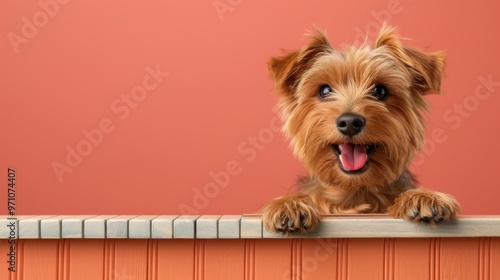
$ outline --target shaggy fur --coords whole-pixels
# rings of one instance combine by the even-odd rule
[[[424,125],[422,115],[428,108],[424,95],[430,93],[439,93],[444,66],[444,55],[440,53],[427,53],[403,46],[395,29],[383,26],[373,47],[366,44],[360,47],[352,46],[342,50],[333,49],[324,33],[317,31],[308,44],[300,50],[269,60],[269,69],[281,99],[279,106],[284,123],[283,131],[290,140],[295,155],[304,162],[311,175],[300,180],[301,192],[276,198],[263,209],[264,224],[268,230],[282,232],[288,235],[296,231],[308,232],[314,229],[320,222],[322,214],[364,213],[389,213],[398,218],[433,223],[455,218],[460,208],[455,199],[448,195],[415,187],[415,181],[408,170],[415,152],[421,148],[424,142]],[[341,165],[339,145],[345,144],[365,146],[368,160],[360,172],[351,172]],[[355,114],[367,120],[360,133],[351,136],[341,133],[336,120],[345,113]],[[373,93],[375,87],[381,85],[386,90],[387,96],[379,100]],[[332,92],[322,98],[318,93],[327,84]]]

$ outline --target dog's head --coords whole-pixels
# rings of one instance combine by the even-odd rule
[[[324,184],[345,187],[377,187],[389,184],[399,177],[409,166],[415,151],[420,149],[424,140],[424,129],[422,113],[428,107],[423,95],[439,92],[444,65],[444,55],[440,53],[427,53],[403,46],[394,28],[383,26],[373,47],[366,45],[338,50],[333,48],[324,34],[318,31],[312,35],[311,42],[299,50],[278,58],[271,58],[269,68],[277,90],[281,95],[280,107],[284,123],[284,132],[291,140],[294,153],[304,162],[312,175],[318,177]]]

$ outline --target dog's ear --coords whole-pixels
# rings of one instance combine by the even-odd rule
[[[400,41],[396,29],[383,25],[376,41],[376,47],[385,47],[390,49],[393,55],[397,57],[409,71],[413,78],[412,81],[414,90],[422,94],[435,93],[439,93],[444,70],[445,60],[445,56],[443,52],[427,53],[414,49],[403,46]]]
[[[291,52],[282,57],[272,57],[269,61],[268,65],[271,76],[279,92],[287,96],[293,95],[300,80],[305,71],[311,67],[316,59],[323,54],[334,51],[325,34],[318,30],[313,34],[311,34],[311,42],[298,51]]]

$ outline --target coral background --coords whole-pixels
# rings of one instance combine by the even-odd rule
[[[462,204],[464,214],[500,214],[498,183],[499,131],[500,84],[498,18],[499,3],[492,1],[454,3],[428,0],[332,1],[246,1],[241,0],[189,1],[96,1],[45,0],[15,1],[0,1],[0,35],[0,116],[2,136],[0,151],[0,214],[7,214],[7,167],[16,169],[16,214],[232,214],[255,213],[267,201],[281,194],[294,190],[293,183],[298,175],[305,174],[304,166],[293,157],[286,141],[278,129],[279,122],[273,109],[278,99],[272,92],[273,84],[268,75],[266,63],[270,55],[279,55],[282,49],[296,49],[305,44],[304,33],[314,25],[325,29],[334,47],[363,40],[366,34],[372,41],[384,19],[398,27],[407,45],[432,51],[443,50],[447,53],[447,67],[441,95],[427,96],[433,107],[428,119],[427,143],[424,152],[416,158],[413,168],[423,186],[453,194]],[[163,72],[152,76],[151,71]],[[152,89],[144,91],[144,84]]]

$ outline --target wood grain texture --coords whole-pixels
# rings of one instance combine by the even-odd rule
[[[242,216],[236,215],[224,215],[219,219],[218,224],[218,238],[240,238],[240,221]]]
[[[46,219],[53,217],[54,216],[49,216],[45,215],[43,216],[23,217],[18,220],[18,234],[19,238],[32,239],[36,239],[41,237],[41,220]]]
[[[0,270],[0,279],[7,280],[35,279],[104,280],[117,279],[121,280],[200,279],[243,279],[247,280],[274,279],[337,279],[341,280],[366,279],[397,280],[401,279],[416,280],[424,279],[437,280],[451,279],[492,280],[500,279],[500,238],[485,238],[362,239],[24,239],[16,241],[18,269],[16,273],[8,273],[6,267]],[[8,249],[7,240],[0,240],[0,253],[6,256]]]
[[[260,217],[251,217],[243,216],[240,222],[240,234],[241,238],[262,238],[263,225]]]
[[[296,263],[292,263],[292,243],[294,239],[282,239],[278,240],[266,239],[256,239],[253,244],[254,248],[249,247],[250,253],[245,261],[246,266],[255,268],[248,276],[248,280],[264,280],[287,279],[288,275],[293,275],[293,269],[298,269],[296,266],[301,264]]]
[[[196,237],[199,238],[210,239],[214,239],[218,238],[218,222],[221,216],[219,215],[201,215],[196,221]]]
[[[330,238],[326,239],[319,238],[317,239],[298,239],[300,243],[296,242],[297,245],[295,249],[292,248],[292,252],[296,252],[300,249],[300,253],[294,253],[303,257],[299,258],[294,258],[298,260],[294,264],[300,266],[292,270],[292,279],[334,279],[337,275],[337,263],[339,240]]]
[[[111,271],[112,279],[129,279],[146,280],[147,278],[149,265],[147,261],[148,259],[148,240],[144,239],[125,240],[121,239],[120,240],[116,240],[114,248],[114,269]]]
[[[90,219],[96,216],[88,215],[79,215],[77,216],[72,216],[63,218],[61,222],[61,237],[64,238],[83,238],[84,236],[84,224],[86,219]]]
[[[158,215],[143,215],[135,217],[129,220],[129,238],[151,238],[151,224],[152,220],[158,217]]]
[[[347,216],[333,215],[323,216],[321,224],[312,232],[305,234],[298,233],[293,235],[296,238],[406,238],[417,237],[421,238],[428,237],[500,237],[500,218],[496,216],[461,217],[455,221],[443,222],[435,226],[431,226],[424,224],[417,224],[399,219],[395,219],[386,215],[351,215]],[[263,232],[263,238],[284,238],[281,233],[268,232],[264,227]]]
[[[479,279],[480,263],[479,264],[480,238],[442,238],[440,244],[440,258],[439,279]]]
[[[173,238],[173,221],[179,216],[167,215],[162,215],[152,220],[151,225],[151,234],[152,238]]]
[[[18,216],[16,226],[19,238],[146,238],[286,238],[280,233],[268,232],[262,225],[262,218],[258,215],[251,215],[237,216],[233,215],[221,216],[181,216],[166,215],[162,216]],[[315,231],[307,234],[295,233],[293,238],[415,238],[462,237],[500,237],[500,216],[462,216],[457,221],[445,222],[435,226],[416,224],[382,215],[329,215],[323,217],[323,221]],[[7,216],[0,216],[0,238],[8,238],[9,231],[7,226],[10,221]]]
[[[490,272],[490,279],[500,279],[500,238],[491,238],[490,247],[490,252],[489,250],[490,256],[490,260],[489,264]]]
[[[384,239],[348,239],[347,258],[347,279],[365,279],[380,280],[384,279]]]
[[[129,228],[128,224],[130,220],[138,216],[134,216],[124,215],[122,216],[118,216],[107,220],[106,223],[106,237],[109,238],[128,238],[129,236]]]
[[[205,248],[204,252],[205,254],[204,279],[217,279],[224,280],[243,279],[244,277],[245,240],[205,240]]]
[[[158,270],[157,279],[194,279],[194,257],[195,239],[180,239],[176,240],[170,239],[163,239],[158,241]]]
[[[176,238],[195,238],[196,236],[196,220],[197,220],[199,216],[193,215],[184,215],[186,216],[181,216],[177,218],[173,221],[173,237]]]
[[[394,271],[392,279],[396,280],[399,279],[434,279],[430,268],[433,260],[431,256],[431,239],[403,238],[394,240],[394,260],[393,267]]]
[[[69,259],[69,280],[103,279],[104,273],[104,253],[106,240],[102,239],[83,240],[79,239],[70,240],[69,251],[70,254]]]
[[[59,244],[61,240],[32,240],[26,239],[21,244],[22,249],[20,253],[23,257],[22,261],[19,265],[21,279],[53,280],[58,279],[58,275],[64,275],[64,272],[60,271],[66,269],[60,265],[64,265],[64,262],[60,262],[58,255],[61,253],[67,253],[64,249],[60,252]],[[63,254],[62,258],[66,258]]]
[[[11,280],[10,276],[14,277],[17,273],[12,273],[8,270],[9,266],[9,264],[5,261],[9,260],[9,256],[6,255],[10,253],[10,248],[12,244],[9,243],[7,239],[0,239],[0,254],[1,258],[3,258],[1,262],[0,263],[2,263],[2,266],[0,266],[0,279],[2,279]],[[17,256],[17,251],[16,254]]]

